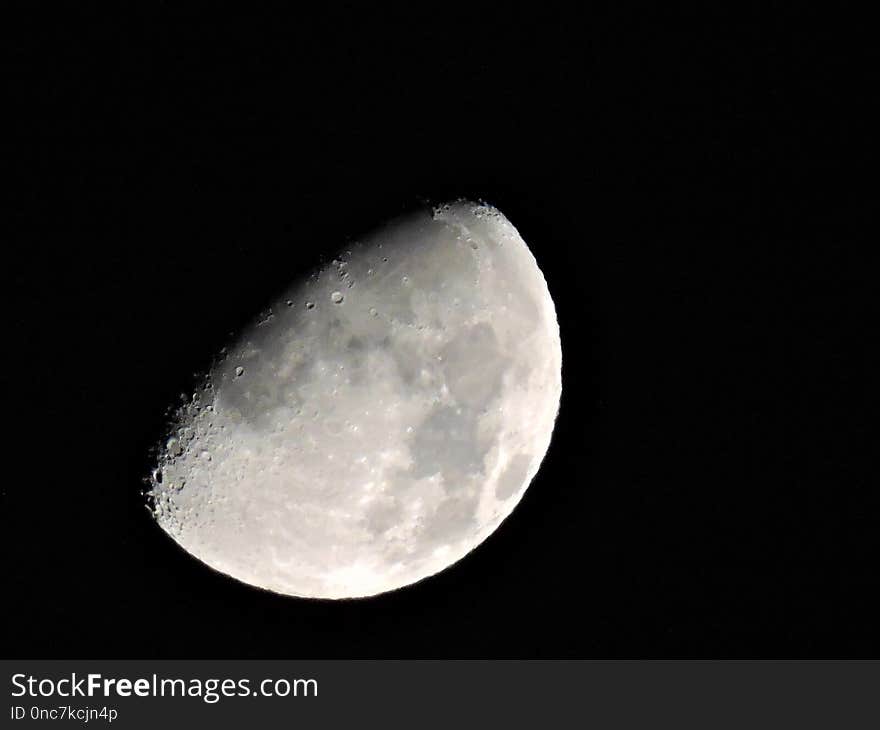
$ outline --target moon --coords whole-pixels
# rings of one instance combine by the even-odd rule
[[[458,200],[391,221],[288,290],[219,354],[196,392],[176,411],[149,480],[148,501],[156,521],[181,547],[211,567],[250,585],[291,596],[336,599],[372,596],[415,583],[454,564],[490,536],[521,500],[549,446],[561,395],[561,343],[554,304],[535,258],[513,225],[493,206]]]

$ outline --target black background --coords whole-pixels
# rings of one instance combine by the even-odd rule
[[[123,14],[41,12],[8,27],[7,170],[14,192],[4,202],[5,419],[9,427],[2,487],[5,654],[17,657],[776,657],[877,655],[877,496],[869,458],[871,407],[864,387],[877,314],[867,295],[875,272],[856,252],[863,216],[856,179],[864,154],[866,87],[852,88],[862,66],[858,19],[737,13],[479,9],[432,6],[421,12],[341,8],[196,12],[154,2]],[[151,521],[139,492],[167,410],[234,329],[250,319],[292,275],[384,218],[420,203],[460,197],[483,198],[501,209],[526,238],[548,280],[563,331],[563,402],[551,449],[521,505],[492,538],[452,569],[415,586],[375,599],[335,603],[291,599],[255,590],[212,572],[177,548]]]

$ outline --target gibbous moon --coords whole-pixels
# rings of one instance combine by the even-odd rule
[[[538,469],[548,447],[561,396],[561,346],[555,310],[544,277],[516,228],[494,207],[459,201],[388,223],[306,280],[297,282],[218,357],[201,388],[177,412],[150,479],[150,504],[158,524],[192,555],[217,570],[254,586],[293,596],[335,599],[375,595],[414,583],[455,563],[486,539],[515,508]]]

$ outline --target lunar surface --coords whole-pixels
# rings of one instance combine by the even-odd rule
[[[411,584],[452,565],[485,540],[514,509],[537,471],[549,445],[561,393],[561,348],[555,309],[542,273],[516,228],[494,207],[461,201],[390,222],[290,289],[219,355],[197,392],[176,413],[150,479],[149,502],[158,524],[191,554],[215,569],[251,585],[293,596],[336,599],[373,595]]]

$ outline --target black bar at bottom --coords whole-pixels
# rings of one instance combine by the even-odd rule
[[[880,662],[722,661],[220,661],[2,661],[7,703],[1,726],[23,728],[48,721],[118,728],[201,727],[376,727],[388,728],[459,727],[696,727],[707,728],[732,727],[877,727]]]

